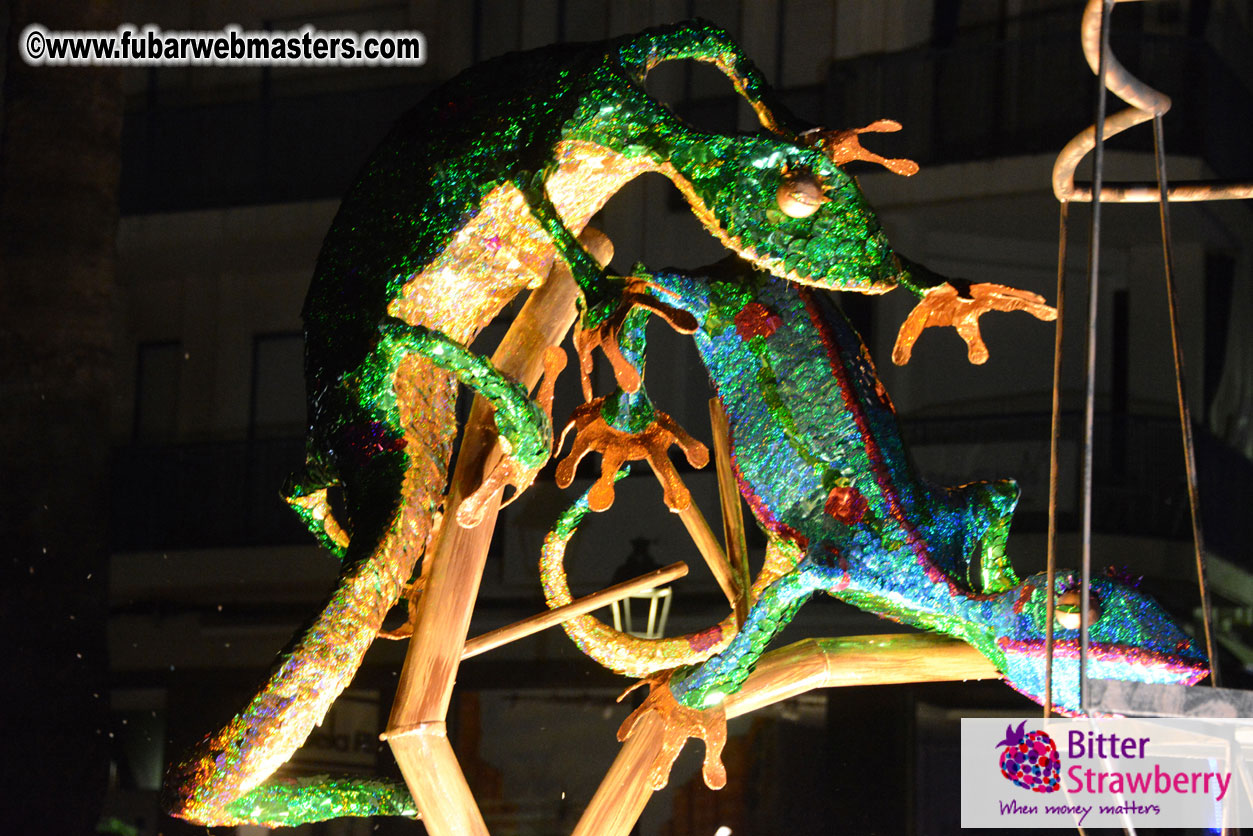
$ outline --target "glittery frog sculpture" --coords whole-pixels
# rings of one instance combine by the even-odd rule
[[[522,491],[550,456],[551,422],[546,405],[466,347],[518,292],[544,282],[555,259],[568,265],[581,292],[581,330],[576,342],[585,368],[595,347],[604,349],[625,389],[638,388],[639,379],[618,348],[617,335],[629,311],[643,305],[687,331],[695,327],[690,314],[606,273],[578,239],[589,219],[628,181],[648,171],[669,177],[709,233],[761,269],[797,283],[876,294],[903,287],[921,299],[909,322],[916,326],[953,324],[966,339],[977,342],[979,314],[1022,306],[1016,292],[991,285],[972,297],[895,255],[857,186],[838,166],[854,159],[876,160],[907,174],[913,164],[882,159],[861,148],[856,131],[812,131],[785,112],[760,74],[724,31],[695,21],[599,43],[557,46],[505,56],[476,66],[441,87],[397,122],[348,193],[325,239],[304,308],[309,419],[307,470],[288,485],[287,499],[322,544],[344,561],[338,586],[319,615],[280,657],[270,678],[244,710],[172,768],[166,782],[167,804],[173,814],[204,824],[294,824],[342,815],[414,812],[405,789],[347,782],[266,780],[298,748],[350,680],[428,544],[443,497],[456,426],[454,411],[457,381],[491,400],[505,458],[447,524],[472,525],[503,485]],[[694,131],[645,91],[642,81],[661,62],[684,59],[710,62],[724,73],[761,119],[757,136],[728,136]],[[656,458],[678,437],[661,414],[633,435]]]
[[[650,642],[613,630],[589,615],[566,622],[566,630],[584,652],[619,673],[650,678],[650,695],[624,725],[619,737],[627,737],[645,712],[660,711],[667,719],[664,744],[651,776],[654,787],[665,786],[671,766],[689,735],[705,739],[705,780],[714,789],[726,782],[719,754],[726,732],[721,703],[740,689],[771,640],[818,591],[884,617],[958,638],[972,645],[1001,671],[1008,685],[1041,702],[1045,693],[1046,574],[1018,579],[1004,549],[1019,491],[1014,481],[980,482],[952,488],[932,485],[917,476],[904,449],[893,407],[861,339],[826,295],[774,277],[732,259],[701,277],[671,272],[637,276],[636,286],[690,313],[699,325],[694,339],[728,419],[731,453],[741,493],[769,540],[764,565],[748,596],[752,606],[738,632],[733,615],[707,631]],[[1204,653],[1153,600],[1114,576],[1092,581],[1088,677],[1192,685],[1209,671]],[[570,601],[562,560],[567,543],[590,508],[610,505],[621,459],[607,459],[596,485],[562,517],[546,542],[540,571],[550,607]],[[1054,705],[1063,713],[1078,712],[1078,620],[1075,572],[1062,572],[1056,578],[1059,600],[1052,685]],[[636,415],[654,411],[643,388],[601,398],[599,410],[606,433],[624,432]],[[643,379],[646,312],[628,316],[620,342]],[[1042,299],[1021,295],[1024,310],[1047,319]],[[561,465],[569,475],[582,450],[577,447]],[[908,346],[899,342],[896,356],[907,360]]]

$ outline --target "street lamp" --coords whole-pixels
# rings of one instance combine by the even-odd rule
[[[672,588],[666,586],[630,595],[611,604],[614,628],[643,639],[660,639],[664,634],[672,598]],[[661,568],[648,552],[648,538],[633,538],[631,542],[632,550],[623,563],[615,572],[613,578],[614,584],[629,580]]]

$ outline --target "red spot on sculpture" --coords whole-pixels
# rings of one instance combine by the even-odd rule
[[[714,625],[714,626],[689,637],[688,642],[690,648],[698,652],[703,652],[715,646],[721,641],[723,633],[720,625]]]
[[[781,326],[782,320],[780,316],[759,303],[753,302],[747,305],[736,315],[734,320],[737,332],[743,340],[748,340],[755,336],[761,336],[768,339]]]
[[[869,506],[866,500],[855,487],[849,486],[844,487],[838,486],[830,491],[825,506],[826,513],[843,523],[850,525],[854,525],[860,522]]]

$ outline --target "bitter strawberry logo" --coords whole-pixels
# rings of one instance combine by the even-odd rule
[[[1059,790],[1060,762],[1057,746],[1048,734],[1042,731],[1025,732],[1026,720],[1015,729],[1009,724],[1006,729],[1006,738],[996,745],[1003,748],[999,761],[1002,775],[1017,785],[1034,792],[1049,793]]]

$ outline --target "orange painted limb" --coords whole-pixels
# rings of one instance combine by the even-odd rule
[[[546,611],[471,639],[465,643],[462,659],[467,659],[562,623],[570,619],[608,605],[625,597],[661,586],[686,575],[689,569],[684,562],[678,562],[633,579],[614,585],[599,592],[577,599],[569,604]]]

